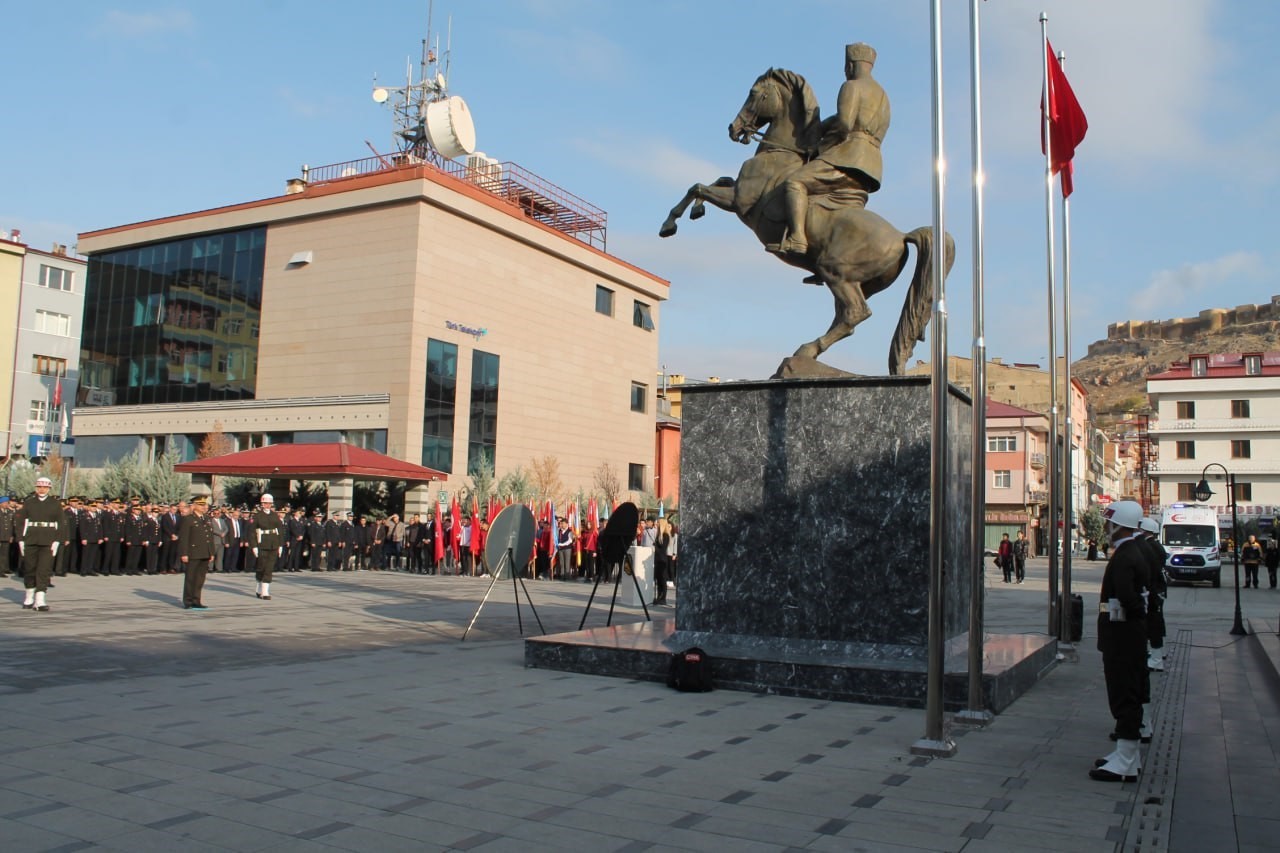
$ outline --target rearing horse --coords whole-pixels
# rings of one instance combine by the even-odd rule
[[[827,284],[835,299],[835,318],[826,333],[797,349],[794,356],[814,358],[853,333],[854,328],[871,315],[866,299],[890,286],[907,265],[909,244],[917,247],[916,267],[889,352],[889,373],[902,374],[916,342],[923,339],[932,304],[932,271],[935,255],[932,227],[922,227],[905,234],[865,207],[834,206],[819,199],[809,205],[806,222],[810,250],[804,255],[782,254],[780,260],[813,273],[806,281]],[[704,201],[737,215],[766,246],[782,242],[787,227],[782,186],[787,177],[815,154],[821,125],[817,100],[804,78],[794,72],[771,68],[757,79],[729,129],[731,139],[746,144],[759,135],[760,140],[754,155],[743,163],[736,180],[724,176],[710,185],[694,184],[672,210],[658,233],[664,238],[676,234],[678,220],[692,203],[691,220],[705,214]],[[944,276],[954,262],[954,241],[947,234]]]

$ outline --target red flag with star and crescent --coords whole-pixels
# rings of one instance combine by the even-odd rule
[[[1063,197],[1069,197],[1073,189],[1073,160],[1076,148],[1085,137],[1088,127],[1087,119],[1069,83],[1051,44],[1046,40],[1048,75],[1047,96],[1042,92],[1042,152],[1049,155],[1052,173],[1061,175],[1061,186]],[[1044,126],[1046,117],[1048,121],[1048,152],[1046,146]]]

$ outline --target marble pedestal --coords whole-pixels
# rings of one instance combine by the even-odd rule
[[[715,659],[715,682],[723,687],[916,707],[924,706],[928,627],[928,559],[931,536],[942,538],[947,558],[943,597],[947,668],[961,689],[948,685],[949,706],[963,706],[969,599],[969,507],[971,410],[969,399],[953,388],[947,393],[949,475],[945,483],[946,523],[936,530],[930,521],[931,393],[928,376],[729,383],[690,387],[683,392],[680,575],[674,623],[645,626],[618,647],[618,629],[589,638],[563,635],[526,641],[526,664],[635,677],[665,676],[665,654],[690,646],[700,646]],[[1051,640],[988,640],[1006,649],[998,667],[989,654],[983,677],[990,710],[1000,711],[1052,664],[1055,648]]]

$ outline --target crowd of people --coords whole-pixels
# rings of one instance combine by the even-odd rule
[[[484,518],[463,514],[456,524],[452,515],[371,518],[348,511],[325,512],[276,504],[271,494],[262,495],[259,507],[211,505],[203,497],[163,505],[137,499],[92,500],[78,496],[60,500],[50,495],[50,480],[40,477],[34,494],[22,501],[0,498],[0,577],[7,577],[12,567],[29,585],[27,609],[48,611],[46,595],[53,578],[77,575],[85,577],[190,573],[192,535],[205,573],[255,573],[257,597],[268,601],[274,572],[396,571],[422,575],[489,576],[491,571],[484,549],[489,524]],[[557,517],[555,527],[544,519],[522,572],[526,578],[592,582],[604,568],[598,558],[599,528],[593,520],[576,530],[564,517]],[[666,604],[666,580],[674,581],[678,530],[665,519],[639,524],[635,542],[655,547],[656,604]],[[26,570],[24,536],[42,540],[42,570]],[[183,607],[201,610],[202,578],[197,589],[184,589]],[[184,535],[185,527],[194,527],[195,534]],[[32,511],[42,516],[33,522]]]

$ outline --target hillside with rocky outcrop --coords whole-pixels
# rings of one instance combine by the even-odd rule
[[[1173,362],[1186,360],[1190,355],[1230,352],[1263,352],[1280,350],[1280,297],[1275,297],[1270,304],[1239,307],[1235,309],[1208,309],[1195,318],[1148,322],[1127,321],[1109,326],[1107,338],[1090,345],[1088,355],[1072,364],[1072,372],[1085,388],[1098,425],[1103,428],[1131,415],[1147,413],[1146,377],[1164,371]]]

